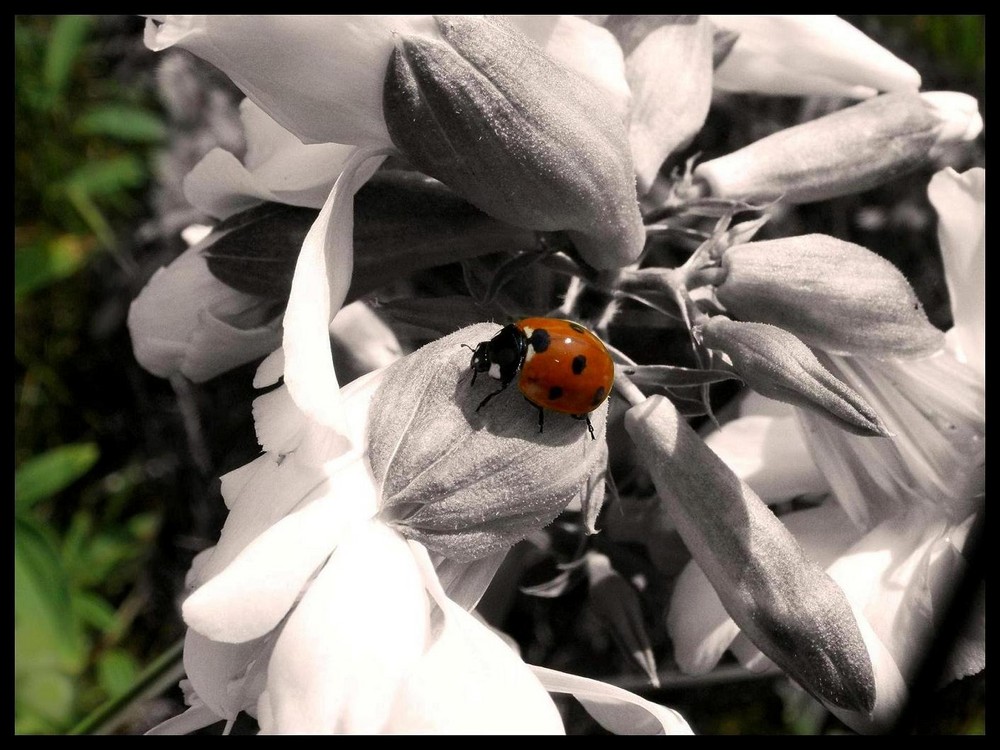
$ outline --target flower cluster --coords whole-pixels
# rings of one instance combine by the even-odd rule
[[[237,365],[259,360],[253,414],[262,456],[221,478],[229,515],[217,544],[194,559],[183,609],[189,710],[158,729],[187,731],[248,712],[265,732],[562,732],[565,726],[549,693],[571,693],[597,722],[614,732],[690,732],[681,715],[611,684],[529,664],[473,612],[514,545],[552,555],[552,520],[566,518],[579,544],[557,579],[533,593],[553,597],[586,577],[591,605],[655,686],[659,677],[636,581],[670,573],[654,562],[666,518],[694,559],[675,580],[667,621],[676,662],[687,673],[710,671],[729,648],[752,670],[779,668],[855,730],[890,728],[961,568],[964,539],[981,510],[984,474],[984,170],[938,172],[931,184],[956,326],[945,335],[930,322],[907,278],[880,254],[842,238],[801,232],[754,241],[780,211],[859,192],[938,167],[951,147],[975,140],[983,126],[974,98],[955,92],[920,92],[919,73],[838,17],[706,16],[157,16],[147,21],[146,46],[155,51],[180,46],[220,68],[247,97],[240,108],[247,152],[212,151],[186,176],[185,196],[213,225],[206,236],[149,281],[128,315],[136,358],[155,375],[205,381]],[[558,344],[525,331],[521,358],[489,343],[505,323],[539,315],[581,321],[605,339],[618,368],[611,400],[602,391],[588,414],[555,413],[544,421],[508,388],[520,372],[558,362]],[[735,92],[824,97],[830,111],[711,159],[684,162],[714,104]],[[651,553],[646,577],[627,579],[612,539],[590,550],[605,516],[627,515],[635,477],[652,479],[656,520],[631,532]],[[741,415],[702,439],[684,417],[715,416],[717,382],[740,379],[757,395],[744,400]],[[947,675],[956,678],[985,668],[983,633],[969,632]],[[777,516],[767,504],[805,495],[827,497],[814,508]],[[572,385],[568,364],[544,403],[521,390],[540,411]],[[753,416],[763,399],[780,401],[780,416]],[[601,516],[606,490],[618,507]]]

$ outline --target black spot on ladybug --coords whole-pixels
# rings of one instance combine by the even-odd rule
[[[587,364],[586,356],[581,354],[573,358],[571,366],[574,374],[579,375],[583,372]]]
[[[530,344],[536,353],[541,353],[547,350],[550,344],[550,335],[545,329],[535,329],[530,338]]]
[[[563,389],[558,386],[554,386],[550,388],[548,395],[548,399],[551,401],[557,400],[559,398],[563,395]]]
[[[574,322],[569,322],[568,324],[571,329],[579,333],[583,333],[587,330],[582,326]]]
[[[594,395],[592,399],[592,404],[595,406],[599,405],[603,401],[606,392],[604,386],[599,386],[595,391]]]

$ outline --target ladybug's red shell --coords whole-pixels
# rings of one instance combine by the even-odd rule
[[[524,362],[519,374],[518,388],[527,399],[538,406],[555,411],[576,415],[584,415],[594,410],[609,397],[614,378],[614,363],[606,347],[598,337],[583,326],[571,321],[549,318],[537,317],[522,319],[515,324],[527,339],[528,347]]]

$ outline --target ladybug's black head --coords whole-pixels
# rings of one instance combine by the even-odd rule
[[[505,387],[514,379],[523,364],[527,350],[527,340],[523,332],[511,323],[506,326],[489,341],[480,342],[473,351],[470,366],[474,373],[472,384],[479,373],[486,372],[493,378],[501,381],[501,385]]]
[[[483,341],[477,345],[473,352],[470,366],[476,374],[488,371],[490,366],[489,347],[490,341]]]

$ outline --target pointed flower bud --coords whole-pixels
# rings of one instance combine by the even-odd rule
[[[791,332],[810,346],[839,354],[885,357],[916,357],[933,353],[943,345],[943,334],[929,322],[908,281],[890,262],[863,247],[825,235],[815,234],[737,245],[728,250],[721,260],[726,279],[716,288],[716,295],[732,316],[747,321],[772,324]]]
[[[628,432],[682,538],[715,589],[727,612],[759,649],[806,689],[833,706],[868,712],[875,706],[875,684],[871,662],[855,616],[841,588],[813,561],[806,557],[788,530],[747,485],[739,480],[690,428],[667,398],[655,395],[628,410],[624,421]]]
[[[737,151],[703,163],[695,169],[694,176],[706,182],[715,197],[764,201],[782,198],[792,203],[807,203],[867,190],[924,166],[947,144],[972,140],[981,130],[982,124],[974,98],[952,92],[934,92],[930,94],[898,93],[882,95],[853,106],[770,135]]]
[[[487,213],[518,226],[539,230],[566,230],[585,259],[597,268],[614,268],[634,260],[643,249],[644,233],[636,197],[634,170],[624,127],[601,93],[587,81],[552,61],[540,48],[500,19],[446,17],[437,19],[444,42],[424,36],[400,36],[386,74],[382,105],[392,141],[418,169],[444,182]]]
[[[494,324],[477,324],[434,342],[389,367],[370,409],[369,455],[374,475],[382,487],[380,518],[404,535],[449,558],[468,562],[508,548],[534,530],[549,524],[576,496],[590,496],[589,487],[600,481],[608,456],[604,441],[607,404],[590,414],[597,439],[592,440],[584,423],[564,414],[552,414],[545,421],[544,432],[538,433],[537,414],[513,385],[477,412],[484,396],[495,389],[496,380],[481,377],[471,386],[469,351],[461,347],[490,339],[500,329]]]
[[[773,325],[736,322],[722,315],[712,318],[698,329],[705,345],[723,352],[729,356],[737,372],[756,392],[774,399],[806,408],[832,419],[840,426],[855,434],[889,436],[889,432],[877,414],[862,397],[828,371],[805,344],[790,333]]]

